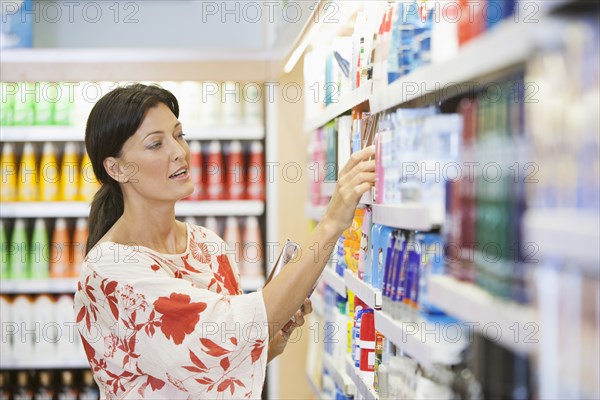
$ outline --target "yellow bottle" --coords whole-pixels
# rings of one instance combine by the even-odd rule
[[[18,201],[29,202],[38,200],[38,187],[39,181],[37,171],[36,159],[33,146],[31,143],[26,143],[24,147],[19,166],[19,172],[17,186],[17,197]]]
[[[95,194],[100,186],[95,176],[89,155],[85,151],[81,164],[81,173],[80,180],[79,197],[81,201],[91,202]]]
[[[2,150],[2,154],[0,158],[1,177],[0,188],[0,201],[5,202],[12,202],[17,200],[17,168],[12,143],[5,143]]]
[[[76,145],[69,141],[65,146],[61,167],[60,192],[61,201],[78,201],[78,190],[79,186],[78,182],[80,177],[78,161],[78,155],[76,149]]]
[[[60,178],[59,167],[56,159],[56,155],[54,147],[49,141],[44,144],[40,167],[40,186],[39,190],[40,196],[40,201],[59,201],[59,186]]]

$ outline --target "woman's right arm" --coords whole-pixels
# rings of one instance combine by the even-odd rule
[[[372,188],[375,181],[375,160],[368,160],[374,155],[375,149],[371,146],[352,155],[349,161],[341,171],[335,191],[328,208],[322,220],[316,227],[307,242],[302,245],[303,250],[300,255],[295,261],[293,268],[284,268],[262,291],[269,324],[269,337],[272,338],[290,319],[300,307],[315,283],[319,278],[331,254],[340,235],[351,225],[355,210],[362,195]]]

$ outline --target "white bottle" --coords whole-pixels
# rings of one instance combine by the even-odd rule
[[[251,83],[243,86],[243,94],[244,120],[244,124],[248,126],[257,126],[261,125],[263,118],[263,108],[262,103],[264,99],[262,87],[256,83]]]
[[[243,248],[241,272],[242,275],[256,277],[264,276],[263,271],[262,240],[258,219],[253,216],[246,217],[243,239]]]
[[[36,338],[34,346],[34,354],[36,359],[41,360],[54,360],[57,355],[57,342],[62,332],[60,324],[56,324],[56,317],[55,313],[56,305],[52,298],[47,295],[40,295],[35,298],[33,305],[33,318],[36,324],[36,331],[40,333]]]
[[[241,262],[242,249],[241,240],[240,230],[237,218],[232,216],[228,216],[226,220],[224,234],[223,238],[225,242],[227,248],[222,250],[230,257],[234,259],[235,263],[239,265]]]
[[[205,228],[213,232],[219,236],[220,236],[220,232],[218,220],[213,216],[210,216],[206,218],[204,225]]]
[[[34,343],[36,339],[36,331],[33,316],[33,303],[30,297],[23,295],[17,295],[14,299],[12,305],[12,322],[16,324],[17,330],[12,339],[12,354],[21,362],[26,363],[30,363],[35,360],[34,351]]]
[[[8,329],[3,329],[0,344],[0,364],[4,365],[12,362],[13,355],[12,350],[12,345],[15,338],[11,335],[8,334]],[[0,295],[0,325],[8,327],[13,323],[14,323],[12,313],[12,305],[8,297],[4,295]]]
[[[221,94],[221,124],[228,126],[236,125],[240,124],[241,118],[241,106],[240,83],[228,81],[223,83]]]

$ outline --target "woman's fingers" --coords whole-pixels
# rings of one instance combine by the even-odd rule
[[[302,308],[303,314],[306,315],[307,315],[313,312],[312,302],[308,297],[306,300],[305,298]]]
[[[340,172],[340,176],[343,175],[349,171],[362,161],[367,160],[375,154],[375,146],[370,146],[352,154],[349,159],[345,166],[344,166]]]

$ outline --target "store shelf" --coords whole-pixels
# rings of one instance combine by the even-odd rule
[[[55,142],[68,141],[83,141],[85,136],[85,129],[82,127],[66,126],[12,126],[0,128],[0,139],[5,142],[40,142],[51,141]],[[237,125],[228,127],[186,128],[186,140],[262,140],[265,136],[264,126],[249,126]]]
[[[346,284],[347,289],[352,292],[363,301],[372,309],[380,309],[382,304],[382,295],[381,291],[362,281],[350,270],[346,269],[344,273],[344,280]]]
[[[315,206],[309,203],[308,202],[305,206],[305,215],[310,219],[316,221],[320,221],[322,218],[327,208],[327,205]]]
[[[375,204],[373,207],[373,223],[381,224],[386,226],[410,230],[415,230],[428,231],[442,225],[444,219],[440,216],[435,216],[427,206],[415,204],[397,205],[387,205]]]
[[[394,82],[370,98],[370,111],[374,114],[425,97],[424,103],[433,104],[462,93],[471,92],[491,81],[503,71],[525,63],[533,54],[535,49],[542,43],[551,43],[560,35],[559,30],[553,30],[549,21],[544,20],[544,24],[536,23],[515,22],[511,17],[479,37],[472,40],[460,49],[454,57],[446,62],[424,66]]]
[[[37,359],[34,361],[28,361],[18,360],[10,361],[4,360],[0,361],[0,370],[9,370],[13,369],[26,370],[55,369],[87,369],[91,368],[87,359],[72,360],[66,361],[58,359]]]
[[[402,321],[394,319],[387,314],[379,310],[375,310],[375,323],[376,329],[389,339],[399,348],[405,353],[412,357],[420,364],[426,367],[430,367],[436,363],[448,365],[453,365],[461,362],[461,353],[468,344],[466,337],[459,332],[457,327],[452,327],[459,334],[459,339],[450,341],[445,338],[451,335],[444,332],[444,325],[431,323],[419,319],[415,322]]]
[[[346,287],[346,283],[344,279],[337,274],[332,268],[325,268],[323,272],[323,279],[326,284],[330,287],[337,293],[345,298],[347,297]]]
[[[89,213],[89,203],[85,202],[8,202],[0,204],[0,218],[69,218],[88,217]],[[176,215],[181,216],[258,216],[264,214],[264,203],[261,201],[244,200],[240,201],[232,201],[224,200],[222,201],[181,201],[176,204],[175,209]]]
[[[310,375],[309,372],[306,372],[305,375],[307,381],[311,389],[311,390],[316,397],[316,399],[322,399],[323,397],[318,385],[317,384]]]
[[[352,396],[356,395],[356,386],[354,382],[334,361],[331,356],[324,352],[323,357],[323,361],[324,367],[329,373],[333,380],[342,390],[344,394],[348,396]]]
[[[459,281],[453,278],[445,276],[430,277],[428,293],[430,301],[442,309],[448,314],[467,323],[479,332],[501,345],[516,352],[523,354],[528,354],[533,352],[539,339],[539,327],[537,313],[533,308],[497,298],[473,284]]]
[[[370,385],[362,379],[357,373],[353,361],[352,360],[349,355],[345,361],[345,365],[346,373],[354,383],[356,387],[357,394],[359,394],[361,399],[370,400],[378,400],[379,398],[377,394],[372,387],[372,382]]]
[[[304,125],[305,132],[309,133],[321,127],[337,117],[351,110],[355,107],[363,103],[367,102],[371,94],[371,82],[368,83],[353,91],[337,102],[329,105],[317,115],[308,118]]]
[[[524,226],[525,242],[527,246],[537,246],[537,251],[531,256],[540,261],[545,257],[560,258],[566,261],[574,261],[568,265],[577,267],[587,272],[597,275],[599,274],[600,254],[600,214],[596,211],[588,211],[573,209],[529,209],[524,216]]]
[[[160,47],[146,48],[59,48],[3,49],[0,67],[0,76],[2,81],[67,81],[71,82],[84,81],[168,81],[176,77],[180,80],[215,81],[264,82],[270,79],[268,66],[276,56],[274,52],[243,49],[220,50],[197,48]]]
[[[88,217],[90,210],[90,204],[86,202],[5,202],[0,204],[0,218],[71,218]]]
[[[77,286],[78,278],[52,278],[48,279],[2,279],[0,282],[0,293],[5,294],[30,294],[51,293],[55,294],[60,293],[75,293]]]

